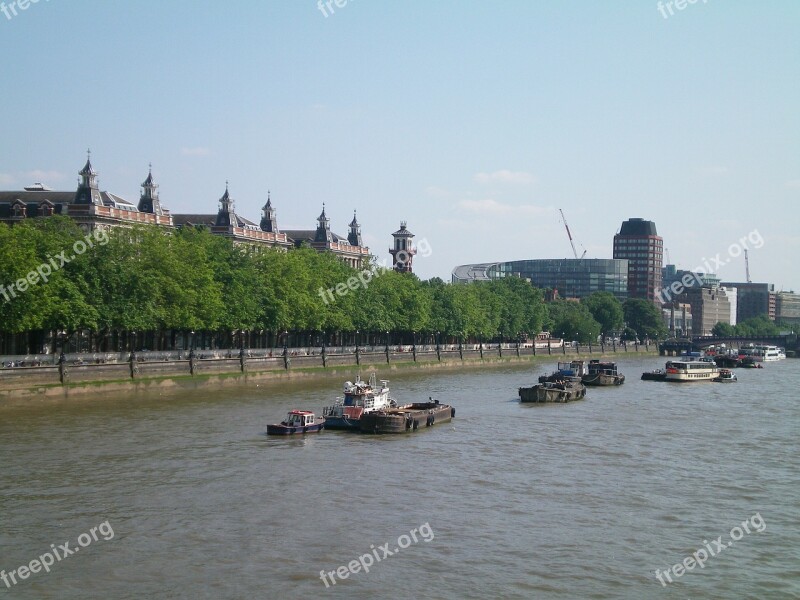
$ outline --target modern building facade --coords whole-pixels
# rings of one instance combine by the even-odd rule
[[[468,283],[474,281],[486,281],[508,277],[517,277],[528,280],[537,288],[557,290],[558,296],[568,298],[582,298],[598,291],[610,292],[621,301],[627,300],[629,264],[627,260],[603,259],[533,259],[527,260],[462,265],[455,268],[452,273],[452,283]]]
[[[614,236],[613,249],[613,259],[628,260],[628,297],[646,299],[661,304],[659,294],[662,288],[663,242],[662,238],[658,236],[655,223],[641,218],[632,218],[623,222],[619,232]]]
[[[732,287],[737,288],[737,322],[740,323],[747,319],[763,315],[774,321],[776,317],[776,295],[773,284],[761,283],[735,282],[723,282],[722,285],[727,288]]]
[[[674,265],[665,265],[662,269],[662,287],[660,295],[661,302],[668,303],[675,297],[679,295],[682,290],[698,287],[718,287],[720,284],[720,278],[716,275],[711,273],[695,272],[679,269]]]

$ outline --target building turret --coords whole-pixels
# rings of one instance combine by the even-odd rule
[[[229,193],[228,187],[228,183],[226,180],[226,189],[224,194],[220,200],[220,205],[215,225],[218,226],[228,227],[237,225],[237,221],[234,209],[234,202]]]
[[[332,233],[330,229],[330,219],[327,218],[325,211],[325,206],[323,202],[323,207],[322,212],[318,218],[318,226],[316,230],[314,241],[319,243],[332,242],[334,241]]]
[[[407,223],[402,220],[400,229],[392,234],[394,241],[394,247],[389,250],[393,258],[393,270],[404,273],[406,272],[411,273],[413,257],[416,253],[416,248],[413,247],[413,242],[414,234],[407,229]]]
[[[262,231],[274,233],[280,233],[277,224],[276,213],[271,203],[270,194],[268,190],[268,200],[262,210],[262,218],[260,223],[260,227]]]
[[[354,209],[354,216],[349,226],[350,228],[348,239],[349,243],[354,246],[363,246],[363,242],[360,225],[357,221],[356,213]]]
[[[87,161],[82,170],[78,173],[81,178],[73,202],[75,204],[92,204],[102,206],[103,204],[101,195],[98,186],[97,175],[92,166],[90,160],[90,149],[87,153]]]
[[[159,215],[163,215],[163,211],[158,194],[158,185],[154,183],[152,172],[152,166],[151,164],[147,179],[142,184],[142,193],[138,205],[138,211],[145,213],[149,213]]]

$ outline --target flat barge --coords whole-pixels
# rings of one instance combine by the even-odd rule
[[[435,402],[427,402],[413,403],[393,408],[364,413],[359,420],[360,430],[363,433],[379,434],[386,433],[401,433],[412,432],[423,427],[430,427],[437,424],[451,421],[455,414],[455,410],[452,406]]]
[[[518,391],[521,402],[525,403],[568,402],[583,399],[586,394],[586,389],[584,385],[578,382],[566,381],[560,382],[546,382],[530,387],[521,387]]]

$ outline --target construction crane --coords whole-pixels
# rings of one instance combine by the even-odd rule
[[[558,209],[560,213],[566,229],[571,247],[573,251],[574,256],[577,261],[578,258],[576,248],[569,228],[567,223],[562,209]],[[583,253],[580,258],[580,260],[584,258],[587,252],[585,247]]]
[[[746,281],[747,283],[751,283],[750,273],[749,266],[748,250],[744,248],[744,255],[746,271]]]

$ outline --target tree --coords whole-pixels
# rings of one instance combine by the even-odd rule
[[[661,310],[652,302],[642,299],[628,299],[623,306],[624,317],[627,325],[635,331],[639,337],[646,337],[656,339],[667,337],[667,329],[663,321]]]
[[[585,304],[566,300],[557,300],[547,304],[548,314],[548,325],[551,332],[568,341],[576,340],[582,343],[588,343],[595,342],[600,333],[600,325],[592,316]]]
[[[585,298],[582,301],[587,307],[595,320],[600,324],[601,330],[604,336],[622,328],[624,321],[624,316],[622,304],[612,293],[601,291],[596,292]]]
[[[733,337],[736,335],[736,331],[735,327],[728,323],[720,321],[716,323],[712,329],[712,335],[718,337]]]

